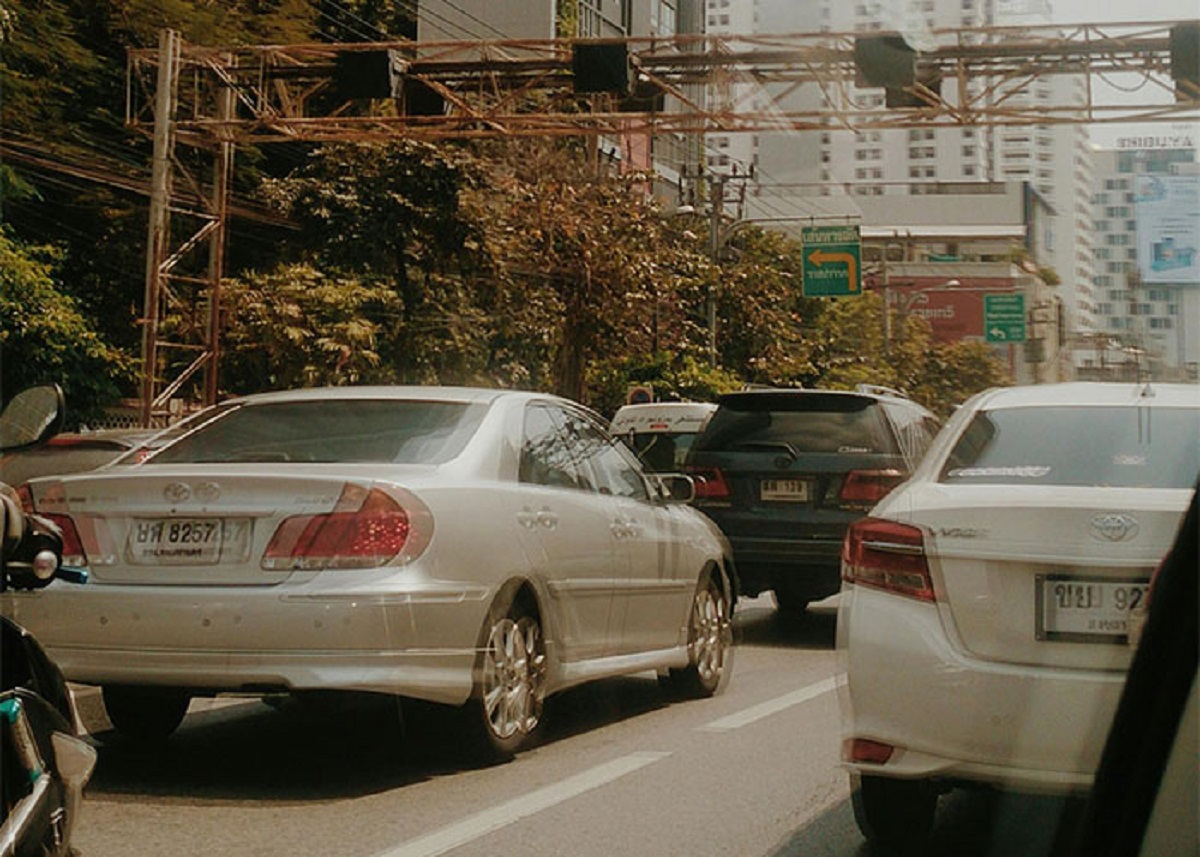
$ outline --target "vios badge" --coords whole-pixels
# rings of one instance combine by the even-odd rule
[[[188,500],[192,494],[191,488],[187,484],[179,482],[174,482],[169,484],[164,488],[163,495],[166,500],[171,503],[179,503]]]
[[[1094,535],[1111,542],[1118,542],[1133,538],[1138,534],[1139,525],[1136,519],[1127,514],[1110,513],[1095,516],[1091,521],[1091,529]]]

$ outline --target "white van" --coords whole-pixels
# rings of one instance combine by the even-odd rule
[[[658,402],[623,406],[616,413],[610,426],[610,432],[633,449],[649,470],[659,472],[677,472],[681,470],[689,447],[717,407],[714,403],[694,402]]]

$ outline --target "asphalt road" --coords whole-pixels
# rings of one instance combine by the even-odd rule
[[[652,674],[608,681],[563,694],[549,710],[545,740],[508,764],[480,768],[462,759],[452,721],[438,708],[399,709],[389,700],[365,697],[306,706],[243,700],[195,700],[184,725],[168,742],[151,748],[123,741],[109,730],[93,691],[80,694],[82,713],[101,753],[74,842],[84,857],[164,857],[205,853],[272,857],[337,854],[346,857],[479,857],[501,854],[555,857],[729,857],[865,856],[869,853],[854,824],[846,775],[840,768],[833,613],[822,611],[797,624],[779,620],[768,597],[744,602],[735,617],[737,647],[732,678],[723,692],[711,700],[680,702],[665,698]],[[984,794],[944,797],[930,856],[1031,857],[1050,854],[1054,831],[1069,804],[1053,799],[994,799]]]

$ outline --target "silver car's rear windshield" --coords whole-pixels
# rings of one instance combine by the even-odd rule
[[[942,470],[939,481],[947,483],[986,484],[1026,484],[1168,488],[1190,488],[1195,484],[1200,467],[1200,410],[1187,408],[1107,407],[1004,408],[977,414],[962,434]]]
[[[897,449],[882,409],[873,399],[846,395],[813,393],[801,395],[768,393],[726,397],[692,448],[696,451],[708,450],[733,451],[777,443],[788,444],[799,453],[876,453],[895,454]]]
[[[254,404],[242,403],[213,409],[198,428],[153,456],[153,463],[250,462],[408,463],[441,464],[457,456],[477,429],[488,407],[483,404],[418,400],[313,400]]]

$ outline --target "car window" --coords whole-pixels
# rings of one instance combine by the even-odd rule
[[[405,463],[440,464],[458,455],[479,426],[487,406],[479,404],[409,400],[366,400],[343,399],[232,405],[199,428],[156,454],[153,463],[234,462],[275,461]]]
[[[979,412],[966,428],[941,471],[940,481],[949,483],[1190,488],[1200,470],[1200,445],[1195,442],[1200,428],[1200,410],[1187,408],[1048,407],[999,409]]]
[[[645,500],[648,496],[644,480],[638,467],[612,440],[595,426],[582,414],[572,411],[564,411],[565,428],[571,448],[579,458],[584,469],[590,473],[590,482],[599,492],[619,496]]]
[[[920,462],[931,443],[936,431],[931,432],[930,427],[932,422],[925,413],[914,408],[891,404],[885,404],[884,409],[894,428],[897,443],[904,458],[910,469]]]
[[[724,400],[703,433],[693,446],[693,451],[753,449],[756,445],[787,443],[799,453],[876,453],[896,454],[898,450],[881,409],[872,398],[814,393],[805,395],[760,395],[733,397]]]
[[[568,444],[563,430],[561,418],[549,407],[542,405],[529,405],[525,412],[522,447],[519,469],[519,481],[540,485],[588,490],[591,486],[589,479],[582,472]]]

